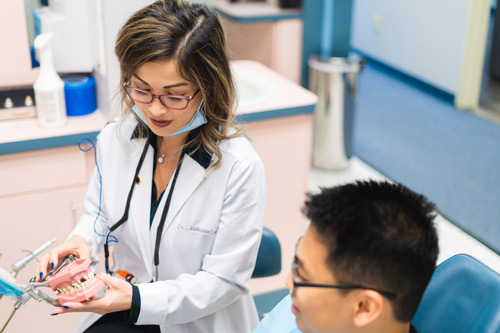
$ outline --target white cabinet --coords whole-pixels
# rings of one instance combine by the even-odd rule
[[[77,217],[83,213],[82,205],[89,173],[87,161],[93,162],[93,154],[81,152],[76,145],[58,148],[48,149],[4,155],[0,155],[0,175],[2,182],[0,189],[0,214],[2,230],[0,234],[0,267],[9,270],[13,263],[51,238],[58,237],[57,243],[63,242],[73,227]],[[21,307],[14,316],[5,332],[24,332],[49,329],[53,332],[70,332],[81,317],[81,314],[71,315],[50,316],[52,306],[44,302],[39,304],[34,300],[30,300]],[[0,303],[0,325],[4,324],[13,309],[14,301],[3,297]],[[33,261],[19,273],[17,280],[18,284],[26,284],[35,273],[37,261]],[[52,292],[47,287],[45,291]]]
[[[91,115],[68,119],[68,124],[64,127],[53,129],[42,129],[38,127],[35,118],[0,122],[0,254],[0,267],[9,271],[13,263],[52,238],[57,237],[57,244],[64,241],[83,211],[83,202],[88,180],[94,168],[94,151],[82,152],[76,144],[80,137],[93,137],[105,125],[101,114],[95,113]],[[34,331],[71,332],[83,314],[70,314],[55,316],[50,316],[53,307],[47,303],[30,300],[19,308],[4,332],[30,332]],[[4,296],[0,301],[0,328],[6,322],[14,307],[15,301]],[[17,276],[17,284],[26,285],[35,273],[37,262],[32,260]],[[62,147],[43,149],[38,148],[49,145]],[[44,288],[49,294],[51,289]],[[65,145],[72,141],[73,145]]]
[[[254,60],[263,64],[292,81],[299,84],[301,79],[302,53],[303,21],[300,17],[300,10],[292,9],[281,9],[272,4],[251,2],[245,3],[230,3],[225,0],[220,0],[215,3],[215,8],[222,14],[221,19],[225,32],[230,60]]]

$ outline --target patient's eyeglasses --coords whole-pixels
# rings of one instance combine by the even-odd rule
[[[342,289],[346,290],[351,289],[363,289],[376,291],[385,297],[390,300],[394,300],[396,298],[396,294],[384,291],[374,288],[366,287],[361,285],[353,284],[331,284],[317,283],[305,281],[301,281],[298,275],[298,264],[297,251],[300,240],[300,237],[296,245],[294,261],[293,260],[291,271],[292,269],[292,278],[294,289],[298,287],[308,287],[329,288]]]
[[[168,94],[160,95],[153,94],[147,91],[128,85],[123,84],[123,87],[128,95],[133,101],[146,104],[152,103],[154,98],[158,98],[163,106],[171,109],[178,110],[182,110],[186,109],[189,104],[198,93],[200,91],[199,89],[191,96],[182,96],[172,95]]]

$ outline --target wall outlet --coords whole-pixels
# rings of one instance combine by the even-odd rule
[[[381,15],[377,13],[373,13],[372,16],[372,29],[375,33],[380,34],[382,31],[382,17]]]

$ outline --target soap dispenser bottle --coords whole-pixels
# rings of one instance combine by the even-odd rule
[[[40,64],[40,68],[39,75],[34,85],[34,89],[36,102],[38,122],[43,127],[55,127],[64,125],[66,122],[66,111],[64,93],[64,83],[57,73],[53,61],[52,43],[53,37],[53,33],[44,33],[37,36],[34,41],[35,51]]]

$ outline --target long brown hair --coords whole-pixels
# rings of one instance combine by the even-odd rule
[[[196,131],[193,139],[186,144],[192,144],[203,145],[209,152],[217,157],[214,167],[218,167],[221,159],[221,153],[217,145],[219,141],[242,134],[241,129],[229,134],[234,118],[234,111],[235,89],[226,50],[225,39],[222,26],[216,14],[205,5],[199,4],[192,4],[179,0],[159,0],[133,14],[120,30],[115,46],[115,52],[118,57],[121,73],[120,84],[128,83],[133,74],[145,63],[155,61],[173,60],[177,63],[179,73],[182,77],[198,86],[202,95],[207,123]],[[127,98],[123,90],[122,97],[124,104],[124,114],[131,113],[132,101]]]

